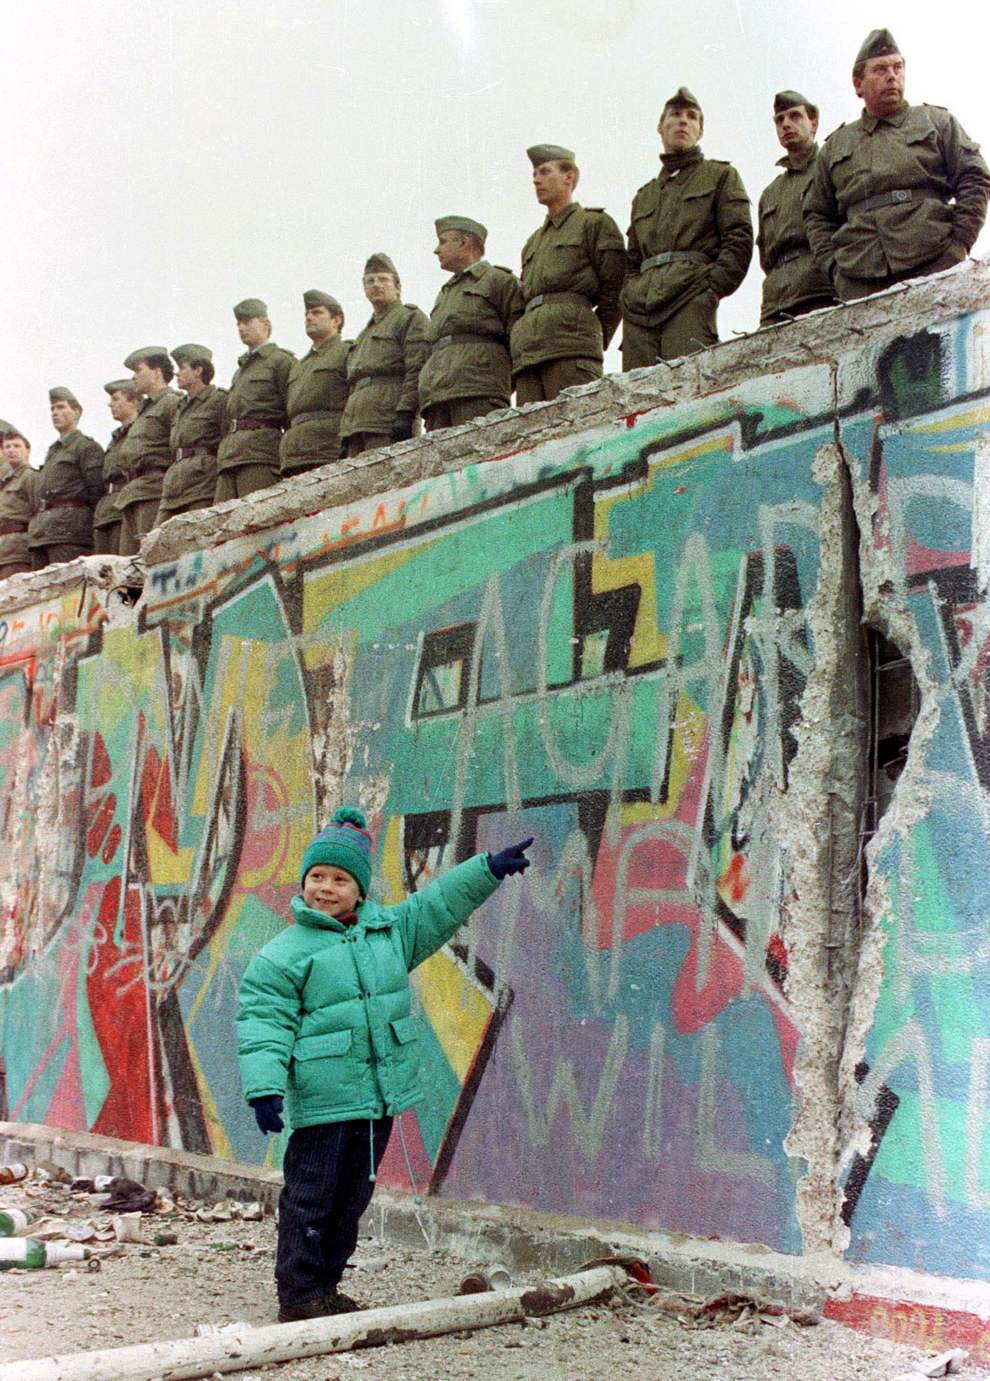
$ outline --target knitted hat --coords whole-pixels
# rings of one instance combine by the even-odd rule
[[[359,885],[363,897],[367,896],[371,878],[371,837],[367,830],[365,815],[356,807],[344,806],[335,812],[329,825],[316,836],[305,851],[301,865],[300,884],[304,884],[308,870],[319,864],[339,867],[353,876]]]

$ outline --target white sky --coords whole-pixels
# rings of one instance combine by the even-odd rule
[[[125,374],[122,358],[137,346],[203,342],[213,348],[219,383],[228,382],[241,348],[230,308],[244,296],[267,300],[277,343],[304,354],[301,291],[314,286],[334,293],[345,306],[347,338],[355,335],[370,314],[360,287],[364,260],[375,249],[392,253],[402,276],[404,297],[429,311],[443,278],[432,256],[436,215],[467,213],[489,226],[488,258],[517,271],[522,244],[543,217],[531,190],[527,145],[554,141],[574,148],[582,171],[579,200],[606,207],[625,232],[632,194],[659,169],[656,122],[664,100],[683,82],[697,95],[705,111],[704,152],[736,163],[754,205],[780,154],[772,126],[772,94],[795,87],[822,107],[822,134],[859,114],[849,75],[855,53],[869,28],[888,23],[908,61],[908,99],[949,106],[974,138],[990,143],[985,4],[964,0],[942,16],[927,0],[898,0],[880,9],[851,0],[687,0],[257,0],[205,0],[183,6],[112,0],[0,0],[0,91],[7,158],[0,243],[6,320],[0,343],[0,414],[27,432],[38,465],[52,439],[46,390],[65,383],[85,406],[82,428],[105,443],[113,426],[102,383]],[[762,276],[755,260],[744,286],[719,310],[720,336],[756,327]],[[620,368],[614,346],[606,368]],[[990,249],[986,231],[975,253]]]

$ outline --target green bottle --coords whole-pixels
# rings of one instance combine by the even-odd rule
[[[30,1238],[0,1238],[0,1271],[12,1269],[39,1269],[72,1261],[90,1260],[91,1254],[89,1249],[77,1244],[63,1246]]]
[[[23,1235],[30,1224],[38,1220],[39,1215],[35,1213],[27,1213],[19,1209],[11,1208],[9,1209],[0,1209],[0,1237],[14,1237]]]

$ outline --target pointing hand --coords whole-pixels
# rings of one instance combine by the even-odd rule
[[[497,880],[502,880],[505,876],[521,873],[530,865],[531,861],[524,853],[533,842],[533,836],[521,842],[508,847],[496,853],[488,854],[488,865],[491,872]]]

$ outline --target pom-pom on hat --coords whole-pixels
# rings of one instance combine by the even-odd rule
[[[367,896],[371,878],[371,837],[368,831],[364,814],[356,807],[344,806],[335,812],[329,825],[316,836],[305,851],[301,865],[300,884],[304,884],[308,870],[319,864],[339,867],[351,874],[358,883],[363,897]]]

